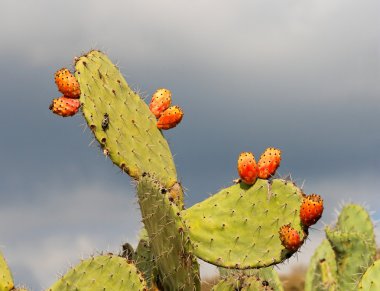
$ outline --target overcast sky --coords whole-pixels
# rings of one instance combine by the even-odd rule
[[[49,287],[66,268],[81,257],[102,250],[117,251],[124,241],[135,243],[140,227],[139,211],[129,177],[124,175],[105,158],[96,146],[89,146],[92,139],[81,115],[64,119],[53,115],[48,109],[51,100],[60,96],[54,83],[54,72],[64,66],[71,66],[73,58],[93,48],[104,50],[119,67],[132,87],[149,97],[159,86],[172,90],[174,102],[184,109],[184,119],[178,127],[165,133],[175,158],[180,179],[187,190],[186,205],[190,206],[231,183],[236,176],[236,159],[241,151],[252,151],[258,157],[267,146],[282,148],[283,158],[279,173],[293,178],[307,193],[318,192],[325,200],[324,223],[331,223],[340,202],[349,201],[367,205],[373,211],[380,210],[380,158],[378,154],[380,145],[380,2],[375,0],[255,1],[107,1],[107,7],[104,1],[29,1],[1,0],[0,5],[0,87],[1,102],[0,127],[0,248],[11,266],[16,282],[25,284],[35,290]],[[301,253],[289,261],[288,267],[307,262],[323,235],[323,222],[316,225]]]

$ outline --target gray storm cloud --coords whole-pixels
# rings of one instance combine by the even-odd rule
[[[372,211],[380,208],[378,199],[380,160],[377,153],[380,143],[379,113],[380,77],[380,3],[376,1],[273,1],[106,1],[44,1],[5,1],[0,3],[0,85],[1,91],[0,138],[0,244],[15,272],[16,281],[28,283],[37,290],[50,285],[55,279],[54,273],[65,270],[68,261],[109,245],[115,251],[123,240],[134,240],[140,226],[138,211],[133,203],[133,187],[125,176],[104,157],[95,145],[89,146],[93,138],[88,130],[83,132],[83,117],[76,117],[65,120],[52,115],[47,108],[52,98],[59,96],[53,80],[55,70],[72,64],[72,58],[93,48],[103,49],[118,64],[130,84],[148,97],[158,86],[172,89],[174,99],[186,112],[180,127],[166,133],[175,157],[180,178],[187,189],[187,205],[191,205],[230,183],[236,176],[236,158],[241,151],[253,151],[257,157],[268,146],[277,146],[283,150],[283,161],[278,173],[291,176],[308,192],[319,192],[326,200],[325,224],[332,222],[334,210],[342,200],[367,203]],[[316,230],[297,259],[306,263],[324,232]],[[100,219],[106,204],[109,211],[105,219]],[[316,229],[324,228],[321,222]],[[296,258],[289,265],[296,264]]]

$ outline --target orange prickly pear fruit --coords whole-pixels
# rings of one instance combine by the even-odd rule
[[[281,150],[272,147],[268,148],[267,148],[261,156],[258,162],[258,177],[262,179],[267,179],[271,176],[275,174],[276,171],[280,164],[281,158]]]
[[[53,100],[49,107],[49,109],[53,111],[53,113],[54,113],[63,117],[73,116],[77,113],[80,106],[80,101],[77,99],[68,98],[63,96],[62,97],[54,99]]]
[[[159,118],[163,112],[167,109],[168,109],[171,104],[171,94],[170,90],[162,88],[156,91],[152,96],[152,98],[149,106],[150,110],[155,116],[157,118]]]
[[[163,112],[157,122],[157,128],[165,130],[170,129],[174,127],[178,124],[179,124],[183,117],[183,113],[182,109],[178,106],[171,106]]]
[[[310,226],[314,224],[319,220],[322,215],[324,207],[323,206],[323,200],[320,195],[315,194],[311,194],[304,197],[301,205],[300,212],[300,216],[302,224],[306,226]]]
[[[55,73],[55,82],[57,86],[59,91],[64,94],[65,97],[70,98],[79,98],[81,93],[79,84],[77,80],[74,75],[72,75],[70,71],[66,68],[62,68]]]
[[[298,232],[288,224],[289,225],[284,225],[280,227],[279,232],[280,239],[283,246],[288,250],[294,252],[301,246],[302,242],[300,238],[300,236]]]
[[[258,168],[253,154],[249,152],[242,152],[239,156],[237,164],[237,168],[239,175],[243,182],[250,185],[254,184],[257,179],[258,175]]]

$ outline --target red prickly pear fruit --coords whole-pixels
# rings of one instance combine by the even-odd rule
[[[62,68],[55,73],[55,82],[57,86],[59,91],[66,97],[69,98],[75,98],[75,99],[79,98],[81,93],[80,88],[80,86],[77,80],[74,75],[72,75],[70,71],[66,68]]]
[[[300,211],[300,216],[302,224],[309,227],[310,226],[314,224],[319,220],[322,215],[324,209],[323,204],[323,200],[320,195],[314,194],[310,194],[312,195],[308,195],[304,196],[301,206]]]
[[[77,113],[80,106],[80,101],[77,99],[68,98],[63,96],[62,97],[54,99],[53,100],[49,107],[50,110],[54,113],[63,117],[73,116]]]
[[[162,88],[156,91],[152,96],[152,98],[149,106],[150,110],[155,116],[157,118],[159,118],[166,109],[168,109],[171,104],[171,94],[170,90]]]
[[[292,252],[294,252],[301,246],[302,242],[300,238],[300,236],[298,232],[288,224],[289,225],[284,225],[280,227],[279,232],[280,239],[283,246],[288,250]]]
[[[259,178],[263,179],[267,179],[271,176],[275,174],[276,171],[280,164],[281,158],[281,151],[278,149],[272,147],[268,148],[267,148],[261,156],[258,162],[258,166],[259,172],[258,174]]]
[[[157,122],[157,128],[165,130],[173,128],[179,124],[183,117],[183,113],[182,109],[178,106],[171,106],[163,112]]]
[[[256,182],[258,175],[258,168],[255,159],[254,155],[250,152],[243,152],[238,156],[237,168],[239,175],[243,182],[250,185],[254,184]]]

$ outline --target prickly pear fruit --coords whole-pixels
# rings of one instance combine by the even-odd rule
[[[183,113],[182,109],[178,106],[171,106],[163,112],[157,122],[157,128],[166,130],[169,129],[173,128],[179,124],[183,117]]]
[[[54,99],[53,100],[49,107],[50,110],[54,113],[63,117],[73,116],[77,113],[80,106],[80,101],[77,99],[73,99],[62,96],[62,97]]]
[[[320,195],[315,194],[311,194],[304,197],[301,205],[300,212],[300,216],[302,224],[306,226],[310,226],[314,224],[319,220],[322,215],[324,207],[323,206],[323,200]]]
[[[171,104],[171,94],[170,90],[162,88],[156,91],[152,96],[152,98],[149,106],[150,110],[155,116],[157,118],[159,118],[166,109],[168,109]]]
[[[300,236],[298,232],[288,224],[280,227],[279,233],[281,242],[284,247],[288,250],[294,252],[301,246],[302,242],[300,238]]]
[[[55,82],[57,86],[59,91],[64,94],[65,97],[70,98],[79,98],[81,93],[80,88],[80,86],[76,78],[71,73],[67,68],[62,68],[55,73]]]
[[[272,147],[268,148],[267,148],[261,156],[258,162],[258,168],[259,172],[258,174],[259,178],[263,179],[267,179],[271,176],[275,174],[276,171],[280,164],[281,158],[281,151],[278,149]]]
[[[255,183],[257,179],[258,175],[258,168],[255,159],[254,155],[250,152],[242,152],[239,156],[237,164],[237,169],[240,177],[244,183],[251,185]]]

